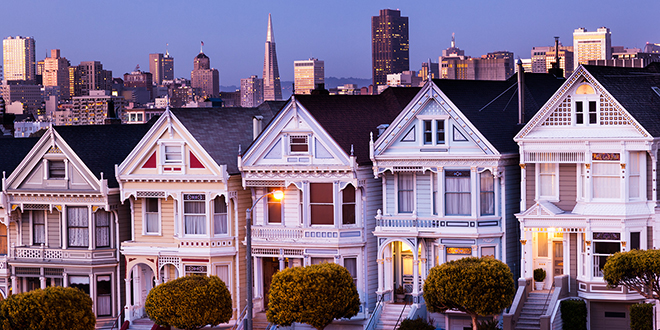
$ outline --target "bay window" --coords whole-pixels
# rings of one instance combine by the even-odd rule
[[[619,162],[593,162],[591,167],[592,169],[593,191],[593,198],[612,199],[620,198],[620,166]]]
[[[311,225],[334,225],[333,195],[333,183],[310,183],[310,197]]]
[[[102,210],[98,210],[95,214],[95,219],[96,247],[110,247],[110,223],[111,225],[110,217],[110,213],[106,211]]]
[[[44,211],[31,211],[32,215],[33,233],[33,244],[35,245],[46,244],[45,237],[45,216]]]
[[[227,204],[224,196],[219,196],[214,199],[214,234],[228,234],[227,216],[228,218],[227,209]]]
[[[539,183],[538,192],[539,198],[542,199],[558,200],[558,164],[548,163],[538,163],[538,185]]]
[[[480,174],[480,215],[495,215],[495,208],[494,177],[490,171],[485,171]]]
[[[411,173],[398,173],[398,213],[412,213],[414,208],[414,175]]]
[[[445,173],[445,214],[450,215],[471,215],[471,202],[470,179],[470,170],[456,170],[452,171],[448,170]]]
[[[640,198],[641,170],[641,161],[644,154],[639,152],[631,152],[628,165],[629,191],[629,198],[633,199]]]
[[[282,201],[275,199],[273,194],[269,194],[267,197],[268,217],[268,223],[275,223],[282,224]],[[282,188],[268,188],[268,192],[271,193],[277,190],[282,190]]]
[[[185,234],[206,234],[206,209],[205,194],[184,194],[184,222]]]
[[[593,232],[593,243],[594,247],[593,251],[593,277],[603,277],[602,270],[609,256],[617,252],[620,252],[620,233],[598,232]]]
[[[145,234],[159,234],[159,199],[155,198],[144,198],[145,212]]]
[[[356,205],[356,191],[353,185],[349,184],[343,189],[342,194],[342,224],[356,224],[356,213],[355,209]]]
[[[68,242],[68,246],[73,247],[89,247],[89,230],[88,207],[67,207]]]

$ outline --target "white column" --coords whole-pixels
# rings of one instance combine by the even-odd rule
[[[124,320],[132,321],[132,316],[130,312],[131,304],[132,306],[131,293],[131,278],[129,275],[128,277],[124,279],[125,283],[125,294],[126,304],[124,308],[125,310],[124,316]]]
[[[68,247],[68,234],[67,225],[68,223],[67,210],[65,205],[62,205],[62,209],[61,218],[62,220],[61,224],[62,228],[62,244],[61,244],[63,249],[67,249]]]
[[[479,192],[477,189],[478,186],[477,183],[478,176],[477,167],[471,167],[470,171],[471,171],[470,175],[471,179],[470,185],[472,194],[470,194],[471,200],[471,216],[475,216],[479,214],[477,202],[478,201],[477,196]]]
[[[278,258],[279,264],[279,270],[281,271],[285,269],[286,267],[285,262],[285,258],[283,256],[279,256]]]
[[[384,259],[380,258],[377,259],[378,271],[378,292],[383,292],[384,290],[384,275],[385,277],[384,270]]]
[[[413,290],[412,292],[413,296],[417,296],[419,293],[419,261],[418,248],[417,243],[413,248]]]
[[[41,276],[39,277],[40,281],[40,288],[42,289],[46,289],[46,278],[43,276]]]
[[[69,274],[65,273],[63,275],[63,287],[67,287],[69,286],[68,275]]]
[[[90,284],[89,283],[90,294],[89,294],[92,299],[93,305],[92,304],[92,309],[96,315],[96,299],[97,301],[96,292],[96,285],[95,276],[92,272],[92,274],[89,274],[89,278]]]
[[[17,278],[16,276],[11,276],[11,285],[13,293],[13,294],[17,294],[21,292],[18,292],[17,287],[18,283]]]
[[[91,206],[88,206],[88,235],[89,239],[88,250],[93,250],[95,245],[94,238],[94,231],[95,231],[93,215],[92,208]]]

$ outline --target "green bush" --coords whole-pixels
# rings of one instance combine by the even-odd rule
[[[499,320],[493,319],[489,320],[483,321],[478,322],[477,329],[480,330],[499,330],[503,329],[499,326]]]
[[[653,330],[653,309],[654,305],[649,303],[640,303],[638,304],[633,304],[630,309],[631,330]]]
[[[533,276],[535,282],[542,282],[545,280],[546,276],[546,272],[545,270],[541,268],[536,268],[538,269],[534,269]]]
[[[587,309],[586,304],[583,300],[575,299],[570,299],[561,301],[560,306],[561,316],[564,330],[587,330]]]
[[[1,302],[0,311],[0,318],[3,330],[93,330],[96,322],[92,307],[92,301],[90,296],[76,288],[50,287],[43,290],[39,289],[24,293],[13,295]]]
[[[407,318],[402,321],[398,329],[401,330],[435,330],[435,327],[431,324],[425,319],[418,316],[417,318],[413,319]]]
[[[151,290],[145,303],[145,310],[150,319],[157,324],[165,326],[173,326],[181,329],[192,330],[199,329],[207,325],[215,326],[230,321],[233,312],[231,296],[224,282],[217,276],[188,275],[159,285]]]

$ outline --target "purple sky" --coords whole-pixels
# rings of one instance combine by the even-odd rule
[[[200,48],[200,41],[205,41],[204,52],[211,58],[211,65],[219,70],[222,85],[238,85],[241,79],[255,74],[261,76],[262,71],[268,12],[272,14],[281,80],[293,80],[293,61],[315,57],[325,61],[325,76],[371,78],[371,43],[370,18],[383,8],[400,9],[403,15],[410,18],[410,65],[412,70],[419,70],[421,63],[429,58],[436,62],[443,49],[449,47],[452,32],[456,33],[457,46],[473,57],[497,50],[513,51],[517,57],[529,58],[532,46],[550,46],[557,35],[565,45],[572,45],[572,33],[575,28],[584,27],[591,31],[603,25],[611,29],[613,45],[642,48],[646,42],[660,43],[660,25],[656,16],[660,11],[660,0],[645,0],[630,2],[618,0],[498,1],[492,0],[446,1],[435,0],[413,1],[335,0],[324,2],[310,0],[296,1],[210,0],[206,1],[140,0],[99,1],[95,0],[54,1],[49,0],[5,0],[1,8],[0,30],[3,36],[32,36],[36,40],[37,60],[44,59],[50,48],[60,48],[62,55],[75,65],[83,61],[98,60],[117,77],[132,71],[138,63],[142,70],[148,70],[148,53],[165,52],[166,42],[175,61],[175,76],[189,78],[193,60]]]

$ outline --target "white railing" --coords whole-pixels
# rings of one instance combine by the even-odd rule
[[[115,259],[115,249],[91,250],[67,249],[53,249],[38,247],[13,247],[11,250],[12,253],[11,258],[16,259],[50,260],[79,259],[85,259],[89,260],[94,259]]]
[[[303,229],[299,228],[284,228],[264,227],[252,226],[252,237],[256,239],[274,240],[293,239],[299,239],[303,237]]]
[[[436,219],[381,219],[383,218],[377,220],[377,227],[400,228],[441,228],[441,221]]]

